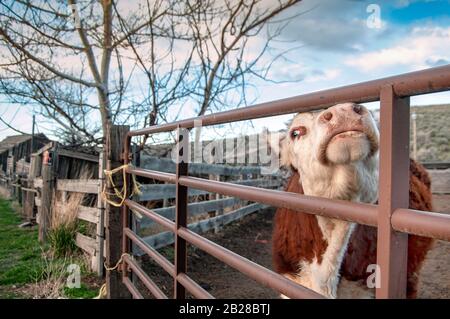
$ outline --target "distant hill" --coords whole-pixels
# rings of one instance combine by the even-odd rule
[[[436,161],[443,161],[450,162],[450,104],[445,105],[434,105],[414,107],[411,108],[411,115],[414,111],[417,115],[416,123],[417,125],[417,154],[418,160],[423,162]],[[411,153],[412,151],[412,129],[413,127],[411,118]]]
[[[419,161],[424,162],[450,162],[450,103],[443,105],[411,106],[411,114],[416,113],[417,117],[416,121],[417,125],[417,156]],[[163,157],[169,156],[174,144],[157,144],[145,149],[145,152],[150,155]],[[413,152],[413,125],[411,116],[411,135],[410,139],[411,143],[411,157]],[[379,110],[373,110],[372,113],[377,121],[379,118]],[[208,141],[203,142],[208,144]]]

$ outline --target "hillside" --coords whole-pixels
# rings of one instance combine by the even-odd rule
[[[446,105],[432,105],[428,106],[412,107],[411,115],[414,111],[417,115],[416,124],[417,122],[417,154],[418,160],[423,162],[436,161],[441,161],[450,162],[450,104]],[[412,134],[413,123],[411,118],[411,153],[413,149],[412,144],[413,139]]]

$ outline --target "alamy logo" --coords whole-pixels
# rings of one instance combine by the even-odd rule
[[[366,283],[368,288],[380,288],[381,284],[381,275],[380,268],[378,264],[371,264],[367,266],[366,272],[371,273],[368,277]]]
[[[71,3],[73,4],[69,4],[69,13],[73,19],[73,23],[76,29],[77,28],[81,28],[81,20],[80,15],[79,4],[77,3]]]
[[[66,286],[71,289],[76,288],[80,288],[81,286],[81,275],[80,266],[76,264],[70,264],[67,268],[67,272],[69,275],[66,282]]]
[[[381,12],[381,7],[377,4],[371,4],[367,6],[366,11],[366,12],[371,14],[367,17],[366,23],[367,27],[371,29],[379,29],[382,27]]]
[[[279,147],[280,133],[272,133],[264,130],[262,133],[248,136],[242,136],[206,142],[200,141],[200,138],[195,138],[193,143],[185,144],[189,137],[189,129],[180,129],[180,139],[173,148],[171,154],[172,161],[176,162],[197,163],[219,164],[256,165],[261,166],[261,174],[265,174],[270,175],[276,173],[280,169],[279,152]],[[202,126],[201,121],[196,121],[194,127],[194,132],[197,137]]]

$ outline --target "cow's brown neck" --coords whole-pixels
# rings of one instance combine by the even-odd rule
[[[298,273],[300,261],[312,262],[315,257],[320,264],[322,260],[322,256],[326,249],[328,244],[323,235],[316,219],[314,215],[283,208],[277,210],[275,217],[275,224],[273,236],[273,259],[275,270],[280,273]],[[300,182],[300,175],[294,168],[293,173],[285,190],[291,192],[302,194],[304,193]]]

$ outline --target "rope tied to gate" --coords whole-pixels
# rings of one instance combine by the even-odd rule
[[[106,283],[102,285],[99,291],[99,292],[98,296],[97,296],[92,299],[106,299],[107,296]]]
[[[106,261],[104,264],[105,269],[108,271],[113,271],[117,269],[122,262],[123,264],[123,257],[126,256],[127,256],[131,258],[133,257],[128,253],[123,253],[120,257],[120,258],[115,265],[116,266],[110,267],[109,268],[106,264]]]
[[[106,191],[107,184],[106,182],[104,186],[101,195],[104,200],[111,205],[115,207],[121,207],[126,199],[127,198],[126,194],[127,194],[128,187],[126,175],[126,169],[133,166],[130,164],[126,164],[111,170],[104,170],[104,173],[107,177],[112,186],[114,193],[110,193]],[[140,187],[141,189],[141,184],[137,182],[135,175],[131,173],[133,184],[133,189],[130,196],[137,194],[141,194]],[[114,182],[113,175],[121,171],[122,171],[123,186],[121,190],[119,190]],[[116,202],[108,198],[108,196],[115,196],[120,199],[120,202]]]
[[[120,257],[120,258],[117,262],[113,267],[110,267],[106,265],[106,262],[104,262],[104,266],[107,271],[114,271],[123,263],[123,259],[126,255],[127,256],[131,258],[133,257],[131,255],[127,253],[123,253]],[[100,288],[98,296],[97,296],[92,299],[105,299],[107,296],[106,282]]]

